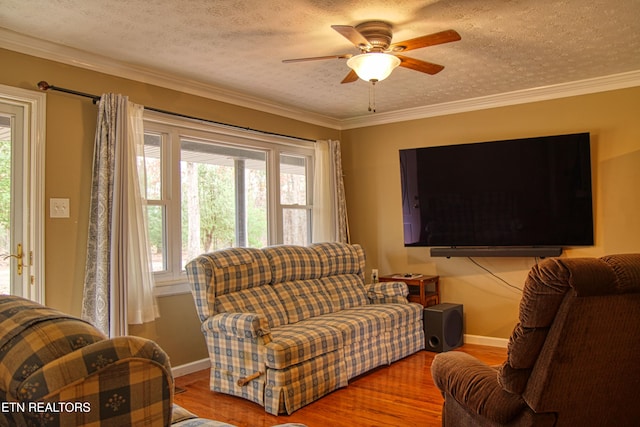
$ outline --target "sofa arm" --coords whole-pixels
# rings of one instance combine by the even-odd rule
[[[35,402],[36,412],[27,411],[23,415],[35,423],[41,416],[52,418],[51,425],[167,425],[170,421],[174,383],[168,357],[155,342],[143,338],[130,336],[110,339],[91,344],[61,357],[36,370],[21,383],[17,391],[17,399],[21,402]]]
[[[380,282],[369,285],[367,292],[367,296],[372,304],[395,303],[408,303],[407,297],[409,294],[408,286],[403,282]]]
[[[265,344],[271,341],[271,333],[267,318],[263,315],[254,313],[221,313],[212,317],[203,324],[203,329],[207,329],[218,332],[227,336],[246,339],[256,339],[261,338],[265,340]]]
[[[431,371],[435,384],[441,391],[446,399],[451,397],[473,414],[479,415],[499,424],[506,424],[522,411],[526,405],[521,396],[507,392],[499,385],[497,377],[497,370],[476,359],[472,356],[458,351],[436,354],[431,366]]]

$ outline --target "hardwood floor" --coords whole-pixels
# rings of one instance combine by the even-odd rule
[[[436,353],[422,351],[389,365],[378,368],[350,381],[347,387],[337,390],[289,415],[274,416],[266,413],[263,407],[238,397],[215,393],[209,390],[209,371],[205,370],[176,378],[176,385],[186,390],[175,395],[175,402],[199,416],[229,423],[241,427],[265,427],[285,423],[302,423],[309,427],[342,426],[358,427],[373,426],[403,427],[416,426],[441,426],[441,408],[443,401],[438,389],[434,386],[430,372],[431,363]],[[491,365],[501,364],[506,359],[506,349],[467,344],[456,350],[466,352]]]

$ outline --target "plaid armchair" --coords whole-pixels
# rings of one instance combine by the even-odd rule
[[[109,339],[87,322],[25,299],[13,296],[0,295],[0,426],[123,426],[127,425],[146,426],[166,426],[174,422],[182,426],[229,426],[222,423],[199,419],[192,414],[172,404],[174,384],[168,357],[154,341],[132,336]]]

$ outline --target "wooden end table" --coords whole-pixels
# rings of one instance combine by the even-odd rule
[[[406,283],[409,289],[409,293],[408,300],[412,302],[416,302],[426,307],[440,303],[439,276],[415,274],[411,275],[397,274],[386,275],[379,278],[380,282],[402,282]],[[431,290],[429,289],[429,285],[433,285]]]

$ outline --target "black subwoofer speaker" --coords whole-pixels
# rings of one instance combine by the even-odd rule
[[[435,352],[445,352],[460,347],[463,343],[463,305],[459,304],[443,303],[425,308],[423,314],[423,321],[425,337],[425,350]]]

